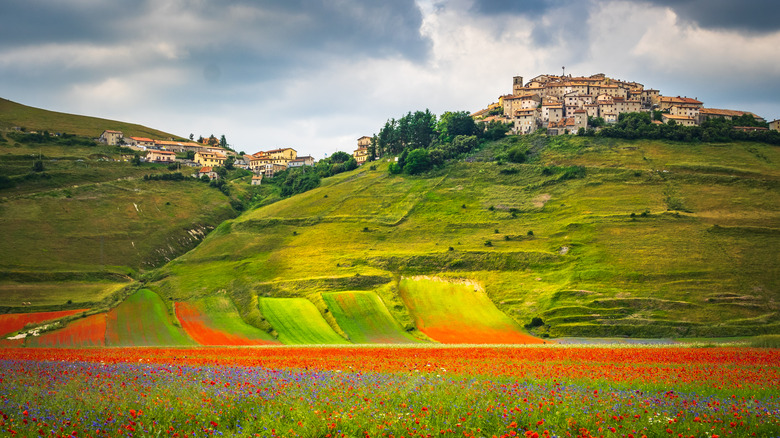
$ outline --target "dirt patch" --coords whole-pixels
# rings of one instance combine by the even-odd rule
[[[551,194],[542,194],[533,199],[533,203],[534,207],[538,208],[542,208],[551,198]]]

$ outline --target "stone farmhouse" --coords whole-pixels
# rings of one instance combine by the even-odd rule
[[[486,109],[472,115],[476,118],[485,118],[491,109],[503,108],[502,121],[512,124],[512,132],[516,134],[528,134],[545,127],[549,135],[575,134],[582,128],[588,128],[588,118],[603,118],[606,123],[616,123],[621,113],[663,111],[663,123],[673,122],[692,127],[714,117],[731,118],[749,114],[762,121],[760,117],[748,112],[704,108],[702,102],[694,98],[661,95],[659,90],[647,88],[641,83],[614,79],[600,73],[586,77],[561,76],[548,74],[539,75],[524,83],[523,76],[514,76],[512,84],[512,94],[500,96],[498,104],[492,104]]]

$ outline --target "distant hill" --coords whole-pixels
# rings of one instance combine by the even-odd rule
[[[23,105],[0,97],[0,130],[16,127],[22,127],[29,131],[48,131],[52,133],[59,132],[94,138],[98,137],[105,130],[115,130],[122,131],[126,137],[131,136],[137,136],[163,140],[182,137],[162,131],[135,124],[93,117],[76,115],[51,111]]]

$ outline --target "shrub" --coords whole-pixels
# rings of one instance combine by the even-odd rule
[[[406,159],[406,161],[402,171],[411,175],[419,174],[430,170],[432,166],[429,154],[427,150],[421,148],[410,151]]]
[[[507,155],[507,159],[511,162],[516,163],[524,163],[527,159],[526,153],[518,147],[514,147],[508,151]]]
[[[527,233],[528,236],[534,236],[534,232],[531,230],[530,229]]]
[[[525,325],[525,328],[530,329],[541,327],[544,325],[542,318],[538,317],[532,317],[531,322]]]
[[[484,244],[485,246],[492,247],[493,245],[491,240],[486,240]]]

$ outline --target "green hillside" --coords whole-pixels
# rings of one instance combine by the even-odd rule
[[[390,175],[385,161],[324,180],[319,188],[252,211],[227,222],[192,251],[166,265],[158,274],[163,278],[154,285],[162,294],[183,299],[226,291],[239,303],[248,303],[242,314],[256,311],[252,304],[263,297],[309,298],[325,316],[329,311],[319,303],[322,292],[373,290],[380,294],[394,318],[408,329],[414,329],[412,311],[399,294],[400,278],[421,275],[478,283],[496,307],[522,327],[538,316],[545,324],[532,330],[544,336],[730,336],[780,332],[780,260],[776,249],[780,243],[780,148],[754,143],[718,144],[566,137],[533,136],[508,138],[487,146],[467,162],[456,162],[422,176]],[[525,164],[502,164],[492,158],[515,146],[526,150],[530,158]]]
[[[65,132],[98,136],[104,128],[121,129],[132,134],[168,138],[168,133],[128,124],[106,125],[111,121],[51,112],[0,100],[0,230],[4,237],[0,243],[0,313],[28,312],[86,308],[100,308],[105,310],[123,296],[122,290],[146,271],[160,266],[192,248],[211,230],[237,213],[231,203],[232,199],[219,190],[187,178],[183,181],[146,180],[145,175],[164,176],[180,172],[186,176],[193,172],[192,168],[170,169],[165,165],[146,163],[134,166],[130,161],[133,151],[123,148],[98,144],[86,137],[74,136],[63,137],[29,134],[31,129],[48,129],[52,132]],[[24,125],[29,133],[22,133],[2,127]]]
[[[181,137],[137,124],[92,117],[57,112],[26,106],[6,99],[0,98],[0,130],[7,130],[15,127],[24,128],[28,131],[47,131],[51,133],[64,133],[93,138],[99,137],[104,130],[121,130],[126,137],[137,136],[163,140]]]

